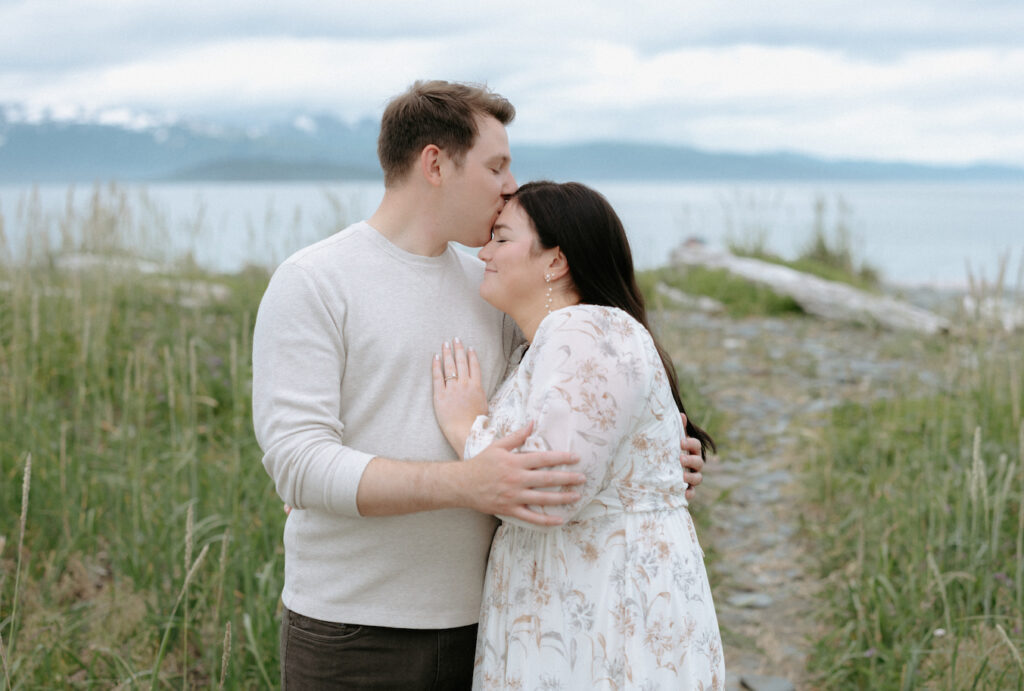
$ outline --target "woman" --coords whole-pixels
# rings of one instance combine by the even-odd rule
[[[481,386],[475,354],[458,343],[434,363],[435,409],[446,438],[469,459],[496,439],[531,422],[534,426],[526,447],[569,450],[581,456],[578,469],[588,477],[576,504],[532,509],[564,517],[563,525],[547,529],[505,517],[494,538],[487,569],[474,670],[474,688],[584,688],[719,689],[725,687],[722,647],[702,555],[684,497],[685,484],[676,455],[685,429],[678,413],[683,411],[672,363],[651,337],[622,223],[602,195],[582,185],[541,182],[524,185],[509,201],[495,224],[492,240],[478,253],[487,267],[480,295],[514,319],[530,344],[521,362],[487,405]],[[687,433],[713,449],[711,437],[687,421]]]

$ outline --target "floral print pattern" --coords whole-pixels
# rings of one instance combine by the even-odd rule
[[[491,400],[489,416],[478,417],[466,445],[466,458],[476,454],[497,438],[531,420],[536,424],[525,448],[571,450],[582,458],[574,468],[586,476],[579,501],[569,506],[531,508],[566,519],[562,526],[546,529],[503,516],[492,545],[484,590],[474,672],[474,689],[724,689],[725,679],[722,645],[702,554],[684,496],[685,484],[678,458],[682,427],[661,361],[647,330],[620,309],[579,304],[547,315],[520,364]]]

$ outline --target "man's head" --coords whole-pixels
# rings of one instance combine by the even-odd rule
[[[515,109],[508,100],[482,86],[434,80],[436,81],[417,81],[407,91],[391,100],[383,114],[378,142],[378,154],[385,178],[385,186],[389,188],[404,180],[425,146],[434,145],[445,152],[449,158],[459,164],[473,146],[479,133],[480,118],[493,118],[506,127],[515,117]]]

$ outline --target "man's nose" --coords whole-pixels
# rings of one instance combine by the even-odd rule
[[[509,172],[502,188],[502,193],[507,202],[509,198],[517,189],[517,185],[514,177],[511,172]]]

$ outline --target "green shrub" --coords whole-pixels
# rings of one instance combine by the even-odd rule
[[[730,239],[729,250],[738,256],[749,257],[781,265],[828,280],[850,284],[863,290],[877,290],[882,279],[878,270],[857,258],[848,219],[851,210],[840,197],[836,202],[835,220],[830,226],[828,222],[828,206],[824,197],[819,196],[815,202],[811,235],[795,259],[787,260],[768,250],[768,231],[761,226],[752,236],[749,232],[740,239]]]
[[[650,308],[657,309],[671,304],[656,288],[661,283],[693,296],[706,296],[722,302],[728,314],[733,317],[762,316],[782,316],[803,314],[802,309],[793,299],[776,294],[771,289],[735,276],[724,270],[699,267],[667,267],[637,273],[638,283]]]

